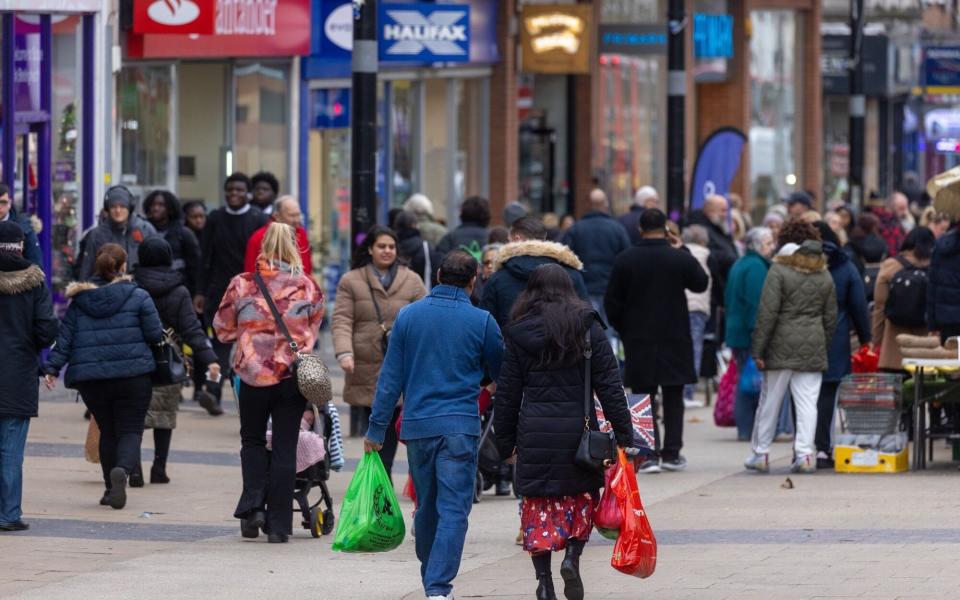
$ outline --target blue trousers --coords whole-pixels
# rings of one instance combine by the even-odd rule
[[[426,595],[448,595],[452,589],[451,583],[458,573],[468,526],[468,518],[472,507],[474,482],[477,467],[478,437],[464,434],[451,434],[437,437],[407,440],[407,453],[409,465],[417,496],[418,504],[415,519],[416,541],[416,554],[421,563],[421,576]]]
[[[26,418],[5,417],[0,419],[0,523],[7,524],[19,521],[22,516],[21,502],[22,498],[22,484],[23,480],[22,471],[25,447],[30,420]]]
[[[711,315],[700,311],[694,311],[689,313],[689,318],[691,337],[693,346],[694,366],[698,379],[700,375],[706,327]],[[696,387],[696,384],[688,384],[684,386],[684,399],[689,400],[693,400]]]

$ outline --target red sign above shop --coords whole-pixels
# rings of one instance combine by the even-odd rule
[[[133,29],[135,33],[144,34],[155,34],[159,33],[176,34],[201,34],[210,35],[214,33],[214,0],[134,0],[134,12]]]
[[[203,58],[285,56],[309,55],[310,49],[311,0],[136,0],[134,32],[128,39],[128,57],[133,58]],[[196,18],[188,23],[175,24],[173,19],[168,19],[169,23],[156,24],[154,18],[147,29],[137,28],[142,10],[146,20],[152,17],[147,10],[157,4],[165,5],[154,10],[162,19],[174,14],[181,22],[195,14],[193,8],[183,9],[190,4],[197,8]],[[205,27],[210,22],[207,35],[194,29]],[[146,27],[145,21],[139,27]],[[171,6],[178,7],[171,11]]]

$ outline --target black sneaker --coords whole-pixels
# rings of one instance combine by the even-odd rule
[[[658,458],[651,456],[643,460],[636,469],[636,473],[646,474],[661,473],[661,466]]]
[[[502,480],[497,482],[496,487],[496,496],[506,496],[510,495],[511,491],[511,482],[508,480]]]
[[[108,505],[117,510],[124,508],[127,500],[126,494],[127,478],[127,474],[122,467],[115,467],[110,471],[111,489],[108,495]]]
[[[19,531],[24,531],[29,529],[29,524],[28,524],[21,520],[17,520],[17,521],[9,523],[0,524],[0,531],[14,532]]]
[[[674,458],[664,459],[661,462],[661,466],[663,470],[675,472],[684,470],[687,466],[687,460],[682,456],[678,456]]]
[[[816,461],[817,469],[834,469],[834,460],[825,452],[819,451],[816,456]]]
[[[204,408],[210,416],[218,416],[224,414],[224,411],[213,395],[203,390],[197,390],[194,395],[194,398],[200,406]]]
[[[128,485],[132,488],[144,488],[145,483],[142,471],[142,468],[139,464],[129,476],[128,481]]]

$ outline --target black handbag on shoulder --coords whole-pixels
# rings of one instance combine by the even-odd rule
[[[590,329],[588,325],[586,335],[586,344],[584,352],[585,363],[584,388],[584,428],[574,461],[576,465],[586,470],[601,472],[606,467],[614,462],[616,455],[616,440],[613,431],[605,432],[590,429],[591,422],[590,415],[594,409],[593,400],[593,392],[591,382],[591,364],[592,350],[590,336]]]
[[[153,384],[158,385],[170,385],[182,383],[187,377],[186,366],[179,341],[172,328],[164,329],[162,341],[151,346],[155,364],[155,369],[151,377]]]

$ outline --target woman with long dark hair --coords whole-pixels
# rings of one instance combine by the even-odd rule
[[[590,369],[591,390],[600,400],[606,419],[612,423],[620,447],[632,447],[633,431],[617,362],[599,320],[590,306],[578,298],[568,273],[557,264],[545,264],[533,270],[526,289],[515,302],[511,322],[505,331],[506,348],[495,401],[494,423],[500,455],[516,461],[518,492],[523,496],[521,522],[524,549],[531,553],[538,582],[537,600],[556,599],[551,576],[551,553],[566,549],[561,568],[567,598],[583,599],[583,586],[579,572],[579,558],[591,531],[593,509],[604,480],[601,472],[585,470],[573,461],[587,417],[592,429],[598,429],[595,411],[584,414],[585,350],[592,351]]]
[[[335,355],[345,373],[344,399],[347,404],[360,408],[364,417],[369,418],[377,381],[384,358],[390,330],[397,315],[403,307],[424,297],[426,289],[419,275],[398,261],[398,237],[391,229],[374,225],[354,255],[351,270],[339,280],[332,322],[332,330]],[[387,434],[380,454],[389,475],[398,444],[395,427],[387,427]],[[365,431],[366,425],[361,423],[360,432]],[[400,416],[397,408],[393,420]]]

